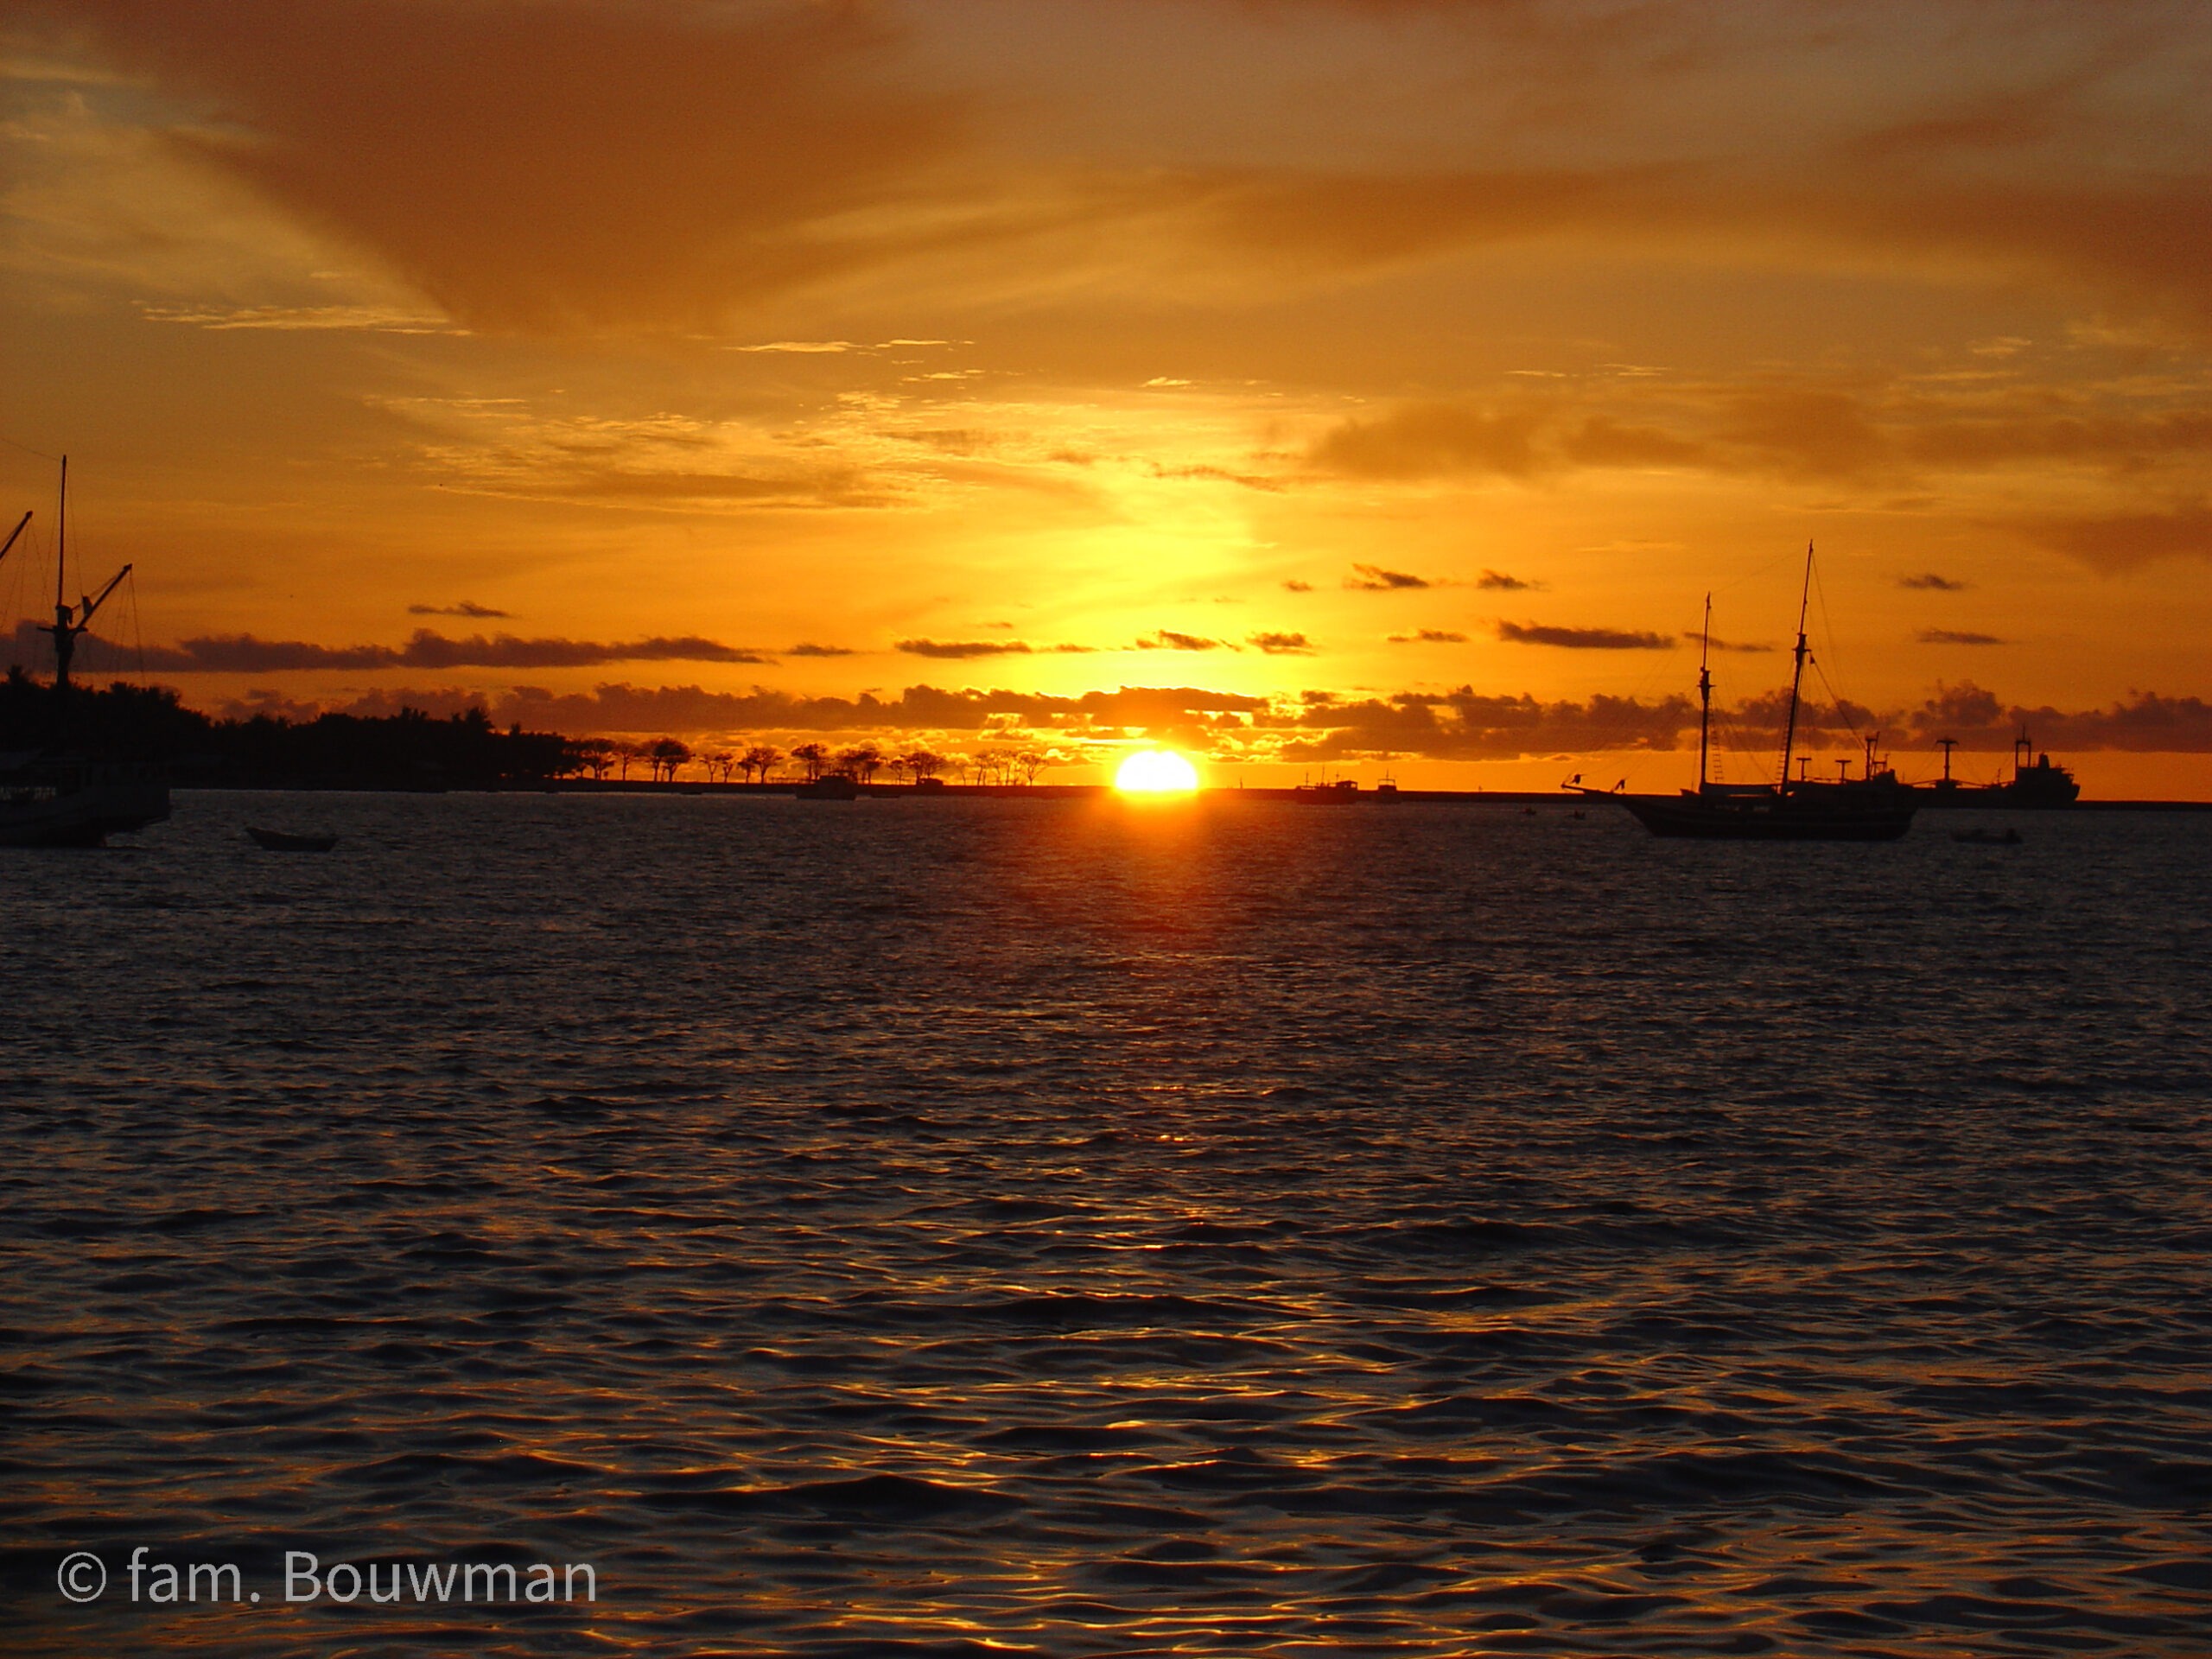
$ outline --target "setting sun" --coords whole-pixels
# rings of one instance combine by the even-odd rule
[[[1122,761],[1116,773],[1115,786],[1122,791],[1141,793],[1190,792],[1198,788],[1198,774],[1191,762],[1181,755],[1169,751],[1147,750],[1134,753]]]

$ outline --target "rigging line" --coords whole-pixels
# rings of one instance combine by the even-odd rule
[[[1731,581],[1716,583],[1711,590],[1717,594],[1726,594],[1768,575],[1778,568],[1795,564],[1797,556],[1793,550],[1745,572]]]
[[[1811,658],[1823,686],[1827,690],[1830,702],[1834,706],[1840,723],[1856,741],[1860,739],[1860,734],[1852,721],[1842,700],[1828,679],[1818,657],[1815,656]]]
[[[62,457],[40,450],[0,434],[0,442],[22,452],[44,460],[59,463]]]
[[[1815,563],[1813,574],[1815,594],[1821,601],[1821,616],[1822,631],[1826,640],[1826,648],[1833,653],[1837,645],[1837,637],[1827,605],[1824,584],[1820,569]]]
[[[147,681],[143,632],[143,618],[136,596],[135,567],[126,579],[126,601],[132,622],[137,677],[143,690]]]

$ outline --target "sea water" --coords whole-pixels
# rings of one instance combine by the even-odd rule
[[[1895,846],[1655,842],[1615,810],[1290,802],[182,794],[174,820],[105,853],[0,852],[5,1119],[0,1180],[0,1521],[9,1652],[257,1655],[2193,1655],[2212,1647],[2212,1297],[2206,1102],[2212,1090],[2212,815],[2023,814],[2019,848],[1955,844],[1968,816],[1929,813]],[[328,855],[262,853],[245,824],[340,834]]]

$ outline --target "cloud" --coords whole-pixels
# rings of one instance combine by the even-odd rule
[[[1290,579],[1283,582],[1281,585],[1287,591],[1296,593],[1310,593],[1314,590],[1312,583],[1295,579]]]
[[[1344,477],[1409,481],[1443,477],[1502,477],[1532,484],[1579,468],[1663,466],[1710,475],[1861,483],[1907,483],[1934,474],[1980,474],[2047,462],[2128,476],[2162,467],[2196,477],[2212,440],[2212,409],[2170,406],[2177,389],[2162,383],[2045,382],[1770,372],[1739,378],[1648,385],[1638,379],[1581,383],[1535,395],[1505,410],[1474,399],[1419,403],[1338,423],[1308,448],[1308,461],[1321,472]],[[1602,400],[1635,418],[1586,409]]]
[[[1578,628],[1535,625],[1521,625],[1502,620],[1497,624],[1497,637],[1505,641],[1577,649],[1600,650],[1662,650],[1674,646],[1674,637],[1649,632],[1632,632],[1599,628]]]
[[[1374,565],[1356,563],[1353,568],[1358,575],[1354,578],[1346,578],[1343,585],[1348,590],[1382,591],[1427,588],[1433,585],[1430,581],[1412,574],[1392,570]]]
[[[1777,651],[1777,647],[1770,644],[1753,642],[1732,642],[1715,637],[1707,641],[1712,650],[1723,652],[1751,654],[1768,653]]]
[[[806,658],[837,658],[856,654],[849,648],[803,643],[790,647],[784,654],[790,657]]]
[[[1649,425],[1624,423],[1604,415],[1585,417],[1579,428],[1559,441],[1563,457],[1580,466],[1600,467],[1630,467],[1707,466],[1714,459],[1710,447],[1703,442],[1681,436]]]
[[[1414,643],[1460,644],[1467,642],[1469,635],[1456,632],[1425,628],[1410,634],[1395,634],[1388,637],[1389,643]]]
[[[923,639],[898,641],[894,649],[904,653],[937,659],[965,659],[995,656],[1031,654],[1033,647],[1024,642],[1017,640],[943,642]]]
[[[388,305],[330,304],[307,306],[178,306],[142,305],[142,313],[150,321],[197,326],[212,331],[259,330],[296,332],[353,331],[414,334],[449,334],[459,332],[442,319]]]
[[[466,601],[448,605],[411,604],[407,608],[408,613],[415,615],[441,615],[477,620],[505,619],[512,614],[505,611]]]
[[[1184,652],[1206,652],[1230,647],[1224,640],[1165,629],[1161,629],[1135,641],[1133,648],[1142,651],[1157,650],[1170,650]]]
[[[1541,586],[1502,572],[1485,569],[1475,584],[1478,589],[1499,591],[1531,591]]]
[[[1897,586],[1907,589],[1951,593],[1964,591],[1969,584],[1932,573],[1897,577]]]
[[[2010,526],[2033,543],[2105,569],[2127,569],[2158,560],[2175,557],[2212,558],[2212,507],[2198,502],[2177,505],[2164,512],[2132,512],[2105,515],[2070,515],[2024,516],[2010,520]]]
[[[1533,412],[1490,412],[1463,404],[1429,402],[1409,404],[1374,419],[1350,418],[1324,435],[1309,450],[1308,461],[1325,472],[1370,479],[1408,479],[1452,473],[1491,473],[1525,478],[1541,465],[1535,443],[1539,421]]]
[[[1980,632],[1945,629],[1925,629],[1918,632],[1916,638],[1920,643],[1942,645],[1989,646],[2005,645],[2006,641],[1998,637]]]
[[[1910,730],[1919,746],[1932,747],[1937,737],[1955,737],[1968,750],[2005,753],[2023,730],[2031,733],[2040,747],[2056,752],[2212,753],[2212,705],[2195,696],[2177,697],[2153,692],[2133,692],[2128,698],[2100,709],[2063,711],[2048,705],[2032,708],[2005,703],[1999,696],[1969,681],[1953,686],[1939,683],[1936,694],[1909,712],[1884,717],[1894,729]]]
[[[459,639],[418,629],[404,645],[326,645],[308,642],[265,639],[249,633],[188,638],[172,646],[149,645],[133,652],[106,640],[98,643],[109,661],[142,663],[150,673],[275,672],[292,671],[481,667],[518,669],[592,666],[625,661],[691,661],[758,664],[772,661],[768,656],[696,637],[656,637],[618,643],[476,635]],[[12,645],[15,661],[38,661],[43,640],[32,623],[19,624]]]
[[[236,717],[266,709],[303,719],[322,711],[385,715],[410,707],[443,715],[481,705],[497,723],[570,734],[848,734],[909,737],[1027,728],[1068,741],[1116,741],[1125,735],[1169,733],[1200,747],[1219,744],[1226,753],[1295,761],[1375,757],[1481,760],[1618,751],[1676,751],[1694,743],[1698,711],[1687,696],[1547,700],[1459,689],[1350,699],[1323,689],[1278,698],[1190,687],[1122,687],[1066,696],[1008,690],[909,686],[896,696],[806,696],[758,687],[739,692],[613,683],[570,694],[524,685],[494,692],[455,686],[394,688],[316,702],[257,690],[221,710]],[[2142,691],[2101,709],[2073,710],[2013,705],[1970,682],[1938,687],[1916,707],[1883,710],[1806,707],[1799,722],[1848,747],[1852,728],[1898,733],[1897,747],[1932,753],[1938,737],[1955,737],[1968,752],[2006,753],[2022,728],[2056,755],[2100,751],[2212,753],[2212,702]],[[1788,693],[1777,690],[1719,711],[1735,729],[1777,746]]]
[[[1248,636],[1247,642],[1265,653],[1272,655],[1290,654],[1313,654],[1315,649],[1304,632],[1259,632]]]
[[[456,316],[480,329],[543,333],[709,327],[735,306],[894,257],[917,237],[882,213],[956,144],[963,122],[953,100],[897,89],[879,74],[889,39],[861,7],[769,3],[743,8],[552,4],[512,0],[435,5],[415,0],[227,0],[221,6],[177,6],[164,0],[69,0],[65,25],[89,35],[113,62],[175,94],[197,97],[218,120],[175,132],[172,144],[242,179],[296,214],[374,254]]]
[[[1349,702],[1332,699],[1310,704],[1295,719],[1311,735],[1285,746],[1283,758],[1319,760],[1375,756],[1411,756],[1443,760],[1502,759],[1560,752],[1626,749],[1671,750],[1680,747],[1685,732],[1695,730],[1696,711],[1687,697],[1674,696],[1651,702],[1605,696],[1547,702],[1529,696],[1486,696],[1465,687],[1441,695],[1409,693]]]

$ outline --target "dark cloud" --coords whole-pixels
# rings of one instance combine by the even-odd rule
[[[1286,590],[1294,593],[1310,593],[1313,591],[1313,584],[1300,580],[1291,579],[1284,582],[1281,585]]]
[[[1964,591],[1968,584],[1933,573],[1925,573],[1921,575],[1903,576],[1897,579],[1897,586],[1906,589],[1950,593]]]
[[[961,122],[950,101],[897,90],[878,73],[888,40],[862,6],[772,3],[741,8],[553,3],[514,0],[432,5],[412,0],[229,0],[219,6],[179,6],[168,0],[72,0],[60,14],[118,63],[175,92],[200,95],[214,118],[172,140],[383,259],[477,328],[539,332],[709,327],[736,305],[896,256],[901,232],[859,228],[856,216],[903,193],[955,143]]]
[[[1134,642],[1134,648],[1140,650],[1170,650],[1184,652],[1207,652],[1228,647],[1227,642],[1219,639],[1165,629],[1160,629]]]
[[[1649,632],[1631,632],[1599,628],[1574,628],[1500,621],[1497,626],[1497,637],[1505,641],[1577,649],[1604,650],[1658,650],[1670,648],[1675,643],[1674,637]]]
[[[1374,565],[1357,563],[1353,566],[1357,577],[1345,579],[1343,585],[1346,589],[1358,591],[1387,591],[1427,588],[1433,585],[1429,580],[1408,573],[1392,570]]]
[[[411,604],[407,608],[409,614],[427,616],[433,615],[450,616],[474,620],[491,620],[509,618],[511,613],[466,601],[448,605]]]
[[[855,654],[850,648],[803,643],[790,647],[785,655],[800,658],[837,658]]]
[[[1424,628],[1413,633],[1388,636],[1389,643],[1415,643],[1454,644],[1466,643],[1469,636],[1462,632]]]
[[[1916,638],[1922,644],[1945,645],[1982,646],[2001,645],[2008,642],[1998,637],[1976,632],[1942,629],[1926,629],[1919,632]]]
[[[1499,571],[1485,569],[1475,584],[1478,589],[1516,592],[1534,590],[1541,585]]]
[[[1024,642],[1017,640],[943,642],[923,639],[899,640],[894,648],[901,652],[930,658],[948,659],[964,659],[1014,654],[1031,654],[1033,647]]]
[[[1754,642],[1732,642],[1716,638],[1709,639],[1710,648],[1715,652],[1751,654],[1772,652],[1778,648],[1771,644]]]
[[[1312,654],[1316,648],[1304,632],[1260,632],[1248,635],[1247,642],[1267,654]]]
[[[420,629],[402,646],[367,645],[336,646],[299,641],[264,639],[251,634],[202,636],[131,652],[105,640],[98,645],[111,661],[141,662],[151,673],[273,672],[290,671],[483,667],[520,669],[594,666],[626,661],[690,661],[757,664],[773,661],[769,656],[696,637],[658,637],[613,643],[501,635],[452,638]],[[38,661],[42,638],[28,621],[19,626],[13,645],[16,661]]]

